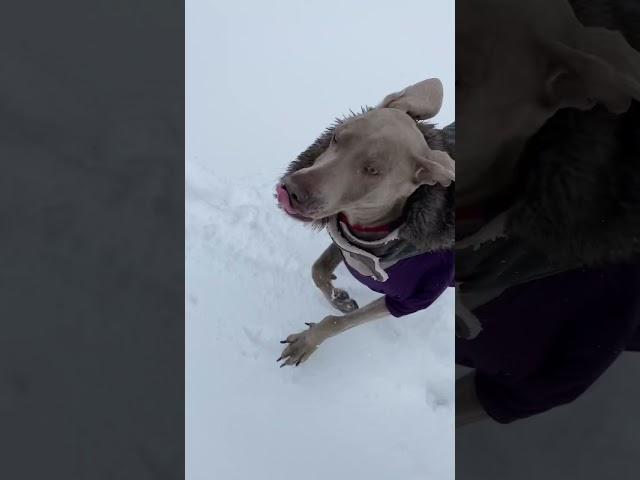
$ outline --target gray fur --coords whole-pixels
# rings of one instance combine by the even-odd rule
[[[453,248],[455,233],[455,223],[454,202],[455,182],[448,187],[424,185],[418,188],[407,201],[403,214],[403,224],[400,231],[400,237],[410,242],[421,252],[434,251]],[[321,134],[318,138],[289,165],[283,177],[301,169],[311,166],[315,161],[328,147],[334,130],[337,126],[372,109],[368,107],[363,109],[360,113],[351,112],[348,116],[338,119]],[[454,143],[454,127],[451,126],[444,130],[436,129],[432,124],[424,122],[417,122],[418,127],[423,134],[430,148],[434,150],[444,150],[453,157]],[[312,222],[313,227],[319,229],[324,228],[328,218]]]

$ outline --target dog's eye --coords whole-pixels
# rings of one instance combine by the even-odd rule
[[[374,176],[379,175],[380,171],[373,166],[367,166],[365,167],[364,168],[364,173],[368,175]]]

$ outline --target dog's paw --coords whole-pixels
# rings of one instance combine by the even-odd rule
[[[288,344],[277,361],[284,360],[280,367],[287,365],[294,366],[298,366],[309,358],[323,341],[327,338],[323,328],[318,323],[307,323],[308,329],[299,333],[290,335],[280,343]]]
[[[348,293],[344,290],[339,288],[333,288],[331,295],[331,304],[341,312],[344,313],[349,313],[359,308],[357,302],[351,298]]]

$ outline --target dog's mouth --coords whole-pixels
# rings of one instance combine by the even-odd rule
[[[276,188],[276,196],[279,206],[290,216],[300,221],[309,222],[313,221],[313,218],[311,218],[302,214],[292,205],[290,196],[285,186],[279,183]]]

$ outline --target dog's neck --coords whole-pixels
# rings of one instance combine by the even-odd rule
[[[402,215],[406,201],[406,199],[401,199],[389,207],[383,208],[355,208],[344,210],[341,212],[346,218],[349,225],[356,228],[350,228],[351,233],[362,240],[377,240],[383,238],[388,235],[389,231],[384,229],[377,230],[378,227],[391,226],[397,224]]]

